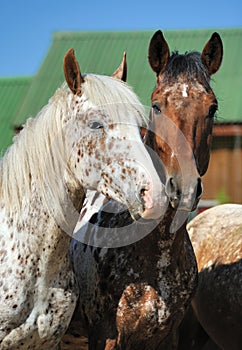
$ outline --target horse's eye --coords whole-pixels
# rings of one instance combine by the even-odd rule
[[[217,110],[217,106],[218,105],[215,104],[211,105],[209,109],[208,118],[213,118]]]
[[[90,121],[88,124],[89,128],[94,129],[100,129],[104,127],[102,123],[99,121]]]
[[[155,114],[160,114],[161,113],[161,109],[159,105],[160,104],[154,103],[152,106],[152,108]]]

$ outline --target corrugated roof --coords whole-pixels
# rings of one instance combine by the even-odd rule
[[[12,139],[14,135],[14,128],[15,124],[16,113],[20,106],[23,100],[27,93],[32,78],[8,78],[0,79],[0,102],[1,106],[0,111],[0,152],[4,150],[12,143]]]
[[[147,55],[149,42],[155,31],[141,31],[137,32],[58,32],[53,34],[53,42],[47,55],[37,75],[33,80],[25,100],[20,109],[18,115],[18,121],[21,122],[30,116],[35,116],[40,109],[45,105],[56,89],[64,80],[62,65],[63,58],[67,50],[71,47],[73,47],[79,62],[82,73],[87,72],[92,72],[102,74],[111,74],[119,64],[124,50],[127,51],[128,69],[128,82],[140,97],[142,102],[146,105],[150,106],[150,96],[155,84],[155,74],[151,71],[147,59]],[[242,51],[242,28],[235,29],[225,29],[217,30],[222,38],[224,46],[224,57],[222,65],[219,72],[214,76],[212,84],[219,101],[219,109],[217,122],[242,122],[242,101],[241,97],[242,89],[242,67],[241,63]],[[181,53],[192,50],[196,50],[201,51],[215,29],[210,30],[194,30],[164,31],[164,34],[170,46],[171,51],[177,50]]]

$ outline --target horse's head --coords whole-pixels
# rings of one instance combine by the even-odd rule
[[[69,171],[84,188],[97,190],[105,195],[123,203],[129,208],[132,216],[136,219],[140,216],[144,218],[159,218],[164,212],[167,205],[167,198],[164,187],[161,183],[153,164],[140,136],[140,128],[146,125],[143,107],[134,92],[123,82],[116,78],[125,79],[126,69],[125,57],[120,67],[111,77],[89,74],[82,76],[72,48],[67,53],[64,59],[64,71],[67,83],[70,89],[68,100],[68,114],[65,118],[65,125],[67,129],[68,148],[70,153],[69,164]]]
[[[170,204],[175,208],[189,210],[195,209],[202,192],[201,176],[206,172],[209,162],[214,116],[217,109],[217,100],[210,86],[210,76],[218,70],[222,61],[223,49],[219,34],[214,33],[203,49],[202,53],[192,52],[182,55],[175,52],[170,55],[169,47],[161,31],[157,31],[151,39],[149,47],[149,62],[151,67],[157,75],[157,86],[152,95],[151,126],[154,133],[154,148],[158,153],[164,164],[166,171],[166,192],[170,200]]]

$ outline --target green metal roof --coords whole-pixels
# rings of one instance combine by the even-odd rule
[[[37,75],[33,80],[30,88],[24,102],[19,110],[17,117],[20,123],[30,116],[35,116],[40,109],[45,105],[56,89],[64,80],[62,65],[64,55],[69,48],[74,48],[80,67],[82,73],[87,73],[112,74],[119,64],[124,50],[127,52],[128,70],[128,82],[139,96],[144,104],[149,106],[151,93],[155,84],[155,75],[150,69],[147,58],[149,41],[156,30],[150,31],[126,32],[58,32],[53,34],[53,41],[49,51]],[[242,89],[242,67],[241,63],[242,51],[242,28],[235,29],[225,29],[217,30],[221,36],[224,46],[224,58],[221,68],[213,78],[212,84],[219,101],[219,109],[217,122],[242,122],[242,101],[241,97]],[[169,44],[171,51],[176,50],[182,53],[186,51],[195,50],[201,51],[215,29],[210,30],[194,30],[164,31],[164,34]]]
[[[25,97],[30,84],[32,78],[5,78],[0,80],[0,152],[4,150],[12,143],[12,139],[14,135],[14,130],[16,113]]]
[[[11,124],[21,124],[30,116],[34,117],[48,101],[58,87],[63,83],[64,79],[62,64],[64,55],[69,48],[74,48],[82,73],[94,73],[111,75],[120,63],[124,49],[127,53],[128,69],[128,82],[139,96],[144,105],[150,106],[150,97],[155,84],[155,75],[149,66],[147,58],[149,41],[156,30],[150,31],[124,32],[56,32],[53,36],[53,41],[45,59],[36,76],[31,80],[18,79],[11,81],[5,81],[6,85],[3,90],[6,105],[10,103],[12,109],[4,108],[11,115],[8,117],[2,115],[7,112],[1,111],[0,121],[4,120],[8,125],[0,139],[0,148],[9,143],[11,131],[9,131]],[[212,79],[212,85],[219,101],[219,109],[217,122],[242,122],[242,67],[241,63],[242,51],[242,28],[226,29],[163,31],[171,50],[177,50],[181,53],[192,50],[201,51],[213,32],[218,31],[222,38],[224,46],[224,57],[221,68]],[[1,141],[4,136],[4,142]]]

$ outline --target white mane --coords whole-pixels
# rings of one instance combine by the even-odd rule
[[[33,191],[32,185],[35,184],[35,190],[40,192],[43,197],[47,202],[50,198],[56,207],[60,206],[60,195],[64,185],[61,177],[66,167],[68,150],[66,149],[65,136],[63,130],[63,121],[70,113],[70,106],[76,98],[64,84],[61,88],[57,90],[49,102],[38,114],[34,119],[30,118],[19,135],[14,138],[14,142],[0,161],[0,202],[4,203],[6,210],[11,211],[14,209],[20,210],[22,198],[29,198],[31,191]],[[137,111],[134,115],[140,117],[140,120],[134,120],[136,124],[142,123],[143,125],[147,123],[144,112],[144,108],[130,87],[120,81],[110,77],[94,75],[85,75],[85,82],[82,86],[82,95],[93,105],[100,106],[106,106],[105,110],[110,109],[111,117],[118,118],[121,122],[121,116],[125,117],[127,113],[113,113],[115,103],[123,103],[123,110]]]
[[[0,198],[5,200],[4,201],[7,210],[20,209],[21,205],[21,201],[23,197],[29,197],[30,193],[33,189],[31,187],[32,183],[39,184],[40,188],[36,188],[37,191],[41,190],[42,194],[45,190],[46,182],[55,185],[56,175],[62,165],[59,159],[63,159],[65,152],[63,140],[60,139],[62,127],[62,119],[67,110],[67,92],[61,89],[59,89],[49,102],[38,114],[35,119],[28,119],[23,129],[19,135],[15,136],[13,145],[7,151],[0,163]],[[52,165],[51,163],[47,173],[46,169],[49,153],[55,154]],[[45,175],[49,175],[47,180]]]

